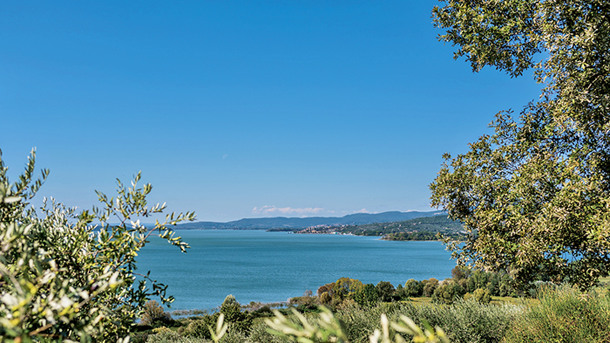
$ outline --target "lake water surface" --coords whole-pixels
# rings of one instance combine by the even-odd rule
[[[332,235],[304,235],[281,232],[214,230],[177,232],[192,246],[185,255],[177,249],[158,239],[153,239],[138,256],[138,273],[150,270],[152,278],[169,285],[168,294],[175,295],[175,302],[171,305],[171,310],[212,309],[221,304],[227,294],[233,294],[239,302],[245,304],[251,301],[270,302],[285,301],[291,297],[302,295],[308,289],[315,293],[318,287],[342,277],[356,278],[363,282],[376,284],[380,281],[389,281],[396,286],[411,278],[419,280],[433,277],[440,280],[451,276],[451,269],[456,265],[441,242],[403,242],[383,241],[376,237]]]

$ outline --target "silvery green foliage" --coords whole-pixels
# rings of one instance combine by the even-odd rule
[[[137,282],[135,258],[151,235],[158,235],[184,252],[189,247],[168,227],[181,221],[194,219],[194,213],[168,214],[163,222],[156,221],[154,227],[144,227],[138,220],[164,211],[165,204],[148,206],[146,199],[152,188],[149,184],[139,187],[140,173],[136,176],[130,187],[126,187],[118,180],[117,196],[110,197],[98,192],[101,207],[79,213],[52,200],[45,200],[39,214],[29,203],[48,175],[47,169],[42,171],[40,179],[34,179],[35,154],[32,150],[25,171],[12,185],[6,174],[8,169],[0,158],[0,342],[52,341],[127,341],[129,332],[147,299],[152,296],[159,296],[162,302],[169,303],[174,299],[166,296],[166,286],[153,280],[146,274]]]
[[[311,343],[334,342],[349,342],[344,326],[334,315],[330,310],[324,307],[320,307],[321,312],[316,317],[309,319],[292,307],[293,318],[284,316],[279,311],[274,310],[275,318],[265,320],[266,324],[270,327],[269,332],[280,337],[287,338],[294,342]],[[410,319],[405,316],[400,316],[400,320],[391,323],[385,314],[381,314],[380,321],[380,328],[375,330],[369,338],[371,343],[404,343],[408,342],[435,343],[445,343],[449,342],[443,330],[439,327],[434,328],[426,324],[423,330]]]
[[[215,328],[209,327],[208,328],[210,332],[212,340],[216,343],[218,343],[223,337],[227,332],[228,326],[228,324],[224,322],[224,315],[225,314],[221,313],[218,318]]]
[[[370,343],[407,343],[408,341],[426,343],[449,343],[449,341],[443,330],[439,327],[433,327],[426,323],[424,325],[424,330],[418,326],[409,318],[403,315],[400,316],[400,320],[396,322],[390,322],[385,314],[381,314],[381,329],[376,329],[370,337]],[[408,340],[403,335],[403,334],[413,338]]]
[[[289,338],[296,342],[310,343],[323,342],[348,342],[347,336],[341,323],[328,308],[320,307],[321,311],[315,319],[311,322],[301,313],[292,307],[291,310],[295,320],[285,316],[276,310],[273,310],[275,316],[271,319],[265,319],[266,324],[270,327],[269,332],[278,336]]]

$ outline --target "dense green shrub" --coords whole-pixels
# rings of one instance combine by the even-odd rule
[[[404,289],[406,296],[411,297],[417,297],[422,296],[423,290],[423,286],[422,282],[413,279],[409,279],[405,284]]]
[[[606,295],[595,292],[584,293],[574,288],[564,286],[557,289],[550,288],[540,291],[538,304],[531,305],[523,317],[516,321],[506,337],[506,342],[610,342],[610,298]]]
[[[224,314],[225,317],[225,321],[230,322],[237,322],[243,320],[245,316],[244,315],[241,310],[241,305],[237,301],[233,295],[227,295],[224,300],[220,307],[220,313]]]
[[[389,282],[385,281],[380,281],[375,287],[379,297],[379,300],[383,302],[390,302],[394,300],[395,300],[395,289],[393,285]]]
[[[364,286],[360,280],[344,277],[339,279],[335,282],[332,290],[332,294],[333,298],[338,298],[342,300],[348,298],[352,298],[355,293]]]
[[[209,315],[205,315],[199,318],[195,319],[189,321],[187,325],[179,330],[180,334],[187,337],[204,338],[208,339],[211,338],[210,329],[214,327],[218,319],[219,313]]]
[[[332,298],[329,292],[324,292],[319,295],[319,300],[321,304],[325,304],[327,305],[331,303],[332,299]]]
[[[171,325],[172,320],[170,314],[164,311],[163,307],[154,300],[149,300],[144,305],[140,323],[141,325],[154,326],[166,326]]]
[[[296,306],[299,310],[303,311],[314,310],[319,306],[319,298],[314,296],[309,295],[305,295],[300,297],[294,297],[289,299],[289,305]],[[258,316],[264,315],[264,313],[272,314],[271,310],[269,306],[263,306],[252,313]]]
[[[372,284],[366,284],[354,294],[354,300],[362,306],[372,306],[378,302],[379,302],[379,295],[374,285]]]
[[[408,296],[406,295],[403,287],[402,284],[398,284],[396,287],[394,295],[394,300],[399,301],[408,299]]]
[[[391,318],[399,314],[407,315],[420,325],[427,321],[432,325],[441,327],[447,334],[451,342],[471,342],[475,343],[484,342],[500,342],[505,334],[511,327],[512,323],[523,311],[521,307],[514,305],[487,305],[472,301],[459,300],[451,305],[443,306],[428,304],[414,306],[410,304],[399,304],[402,306],[390,310]]]
[[[479,270],[474,270],[468,267],[460,266],[456,266],[452,271],[452,280],[454,281],[464,288],[466,292],[472,293],[477,289],[488,289],[491,296],[517,296],[518,292],[515,286],[515,282],[505,271],[495,272],[490,272]]]
[[[432,278],[425,280],[421,281],[422,289],[422,295],[426,297],[431,297],[433,294],[439,283],[437,279],[433,278]]]
[[[510,329],[513,321],[522,313],[522,308],[514,305],[495,305],[483,304],[473,301],[465,301],[459,300],[448,308],[444,318],[445,322],[441,327],[445,328],[452,342],[499,342]]]
[[[250,311],[254,317],[264,317],[273,316],[272,311],[270,305],[261,304],[260,305],[254,308],[250,307]],[[301,305],[299,304],[297,303],[297,305]]]
[[[319,303],[330,307],[331,308],[335,308],[342,305],[345,300],[354,300],[355,295],[360,292],[361,292],[364,286],[360,280],[343,277],[332,283],[326,284],[318,288],[317,293],[319,299]]]
[[[317,291],[317,295],[320,296],[324,293],[329,293],[329,297],[333,295],[333,289],[335,285],[334,281],[333,283],[330,283],[320,286]]]
[[[487,304],[491,302],[491,297],[490,293],[488,289],[478,288],[480,289],[476,289],[473,293],[468,293],[464,295],[464,299],[467,300],[471,299],[478,302],[483,304]]]
[[[233,331],[237,331],[248,332],[250,328],[252,323],[252,319],[249,313],[242,312],[241,306],[237,301],[233,295],[228,295],[225,299],[220,307],[220,313],[224,314],[225,318],[224,319],[225,322],[230,324],[229,328],[229,332]]]
[[[249,332],[247,332],[243,331],[241,327],[231,327],[235,324],[230,324],[227,332],[222,338],[219,343],[243,343],[247,342],[248,338]]]
[[[268,332],[268,326],[263,322],[258,322],[253,325],[250,331],[250,335],[247,340],[247,342],[252,343],[257,343],[261,342],[270,343],[280,343],[291,342],[287,339],[272,334]]]
[[[385,308],[378,305],[365,308],[355,306],[343,308],[342,310],[336,312],[336,316],[344,325],[344,329],[350,341],[356,343],[363,342],[369,342],[368,338],[379,325],[379,318]]]
[[[184,339],[176,332],[172,330],[165,327],[161,327],[153,330],[154,334],[148,336],[147,343],[175,343]]]
[[[445,304],[451,304],[458,299],[462,297],[465,293],[464,288],[454,281],[449,279],[442,282],[434,291],[432,296],[432,300],[434,303]]]

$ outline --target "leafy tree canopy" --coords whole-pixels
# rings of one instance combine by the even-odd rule
[[[493,1],[474,0],[466,1],[450,0],[433,9],[435,25],[445,31],[439,39],[457,46],[454,58],[465,57],[475,72],[488,65],[506,72],[512,77],[521,76],[527,69],[532,69],[535,80],[542,85],[541,97],[524,107],[517,119],[513,119],[510,111],[499,113],[491,126],[494,132],[471,144],[469,152],[453,157],[447,155],[437,178],[431,185],[433,205],[445,208],[452,219],[461,220],[470,236],[463,245],[452,245],[458,261],[489,270],[508,270],[517,281],[523,284],[539,279],[575,284],[583,288],[591,287],[600,276],[608,275],[610,268],[610,22],[610,3],[606,0],[515,0]]]
[[[360,281],[356,279],[352,279],[347,277],[339,278],[334,284],[333,289],[333,297],[337,297],[341,299],[351,298],[355,292],[356,292],[365,286]]]

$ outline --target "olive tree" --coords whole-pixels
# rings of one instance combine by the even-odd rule
[[[510,111],[501,111],[491,125],[493,132],[470,144],[469,152],[455,156],[445,155],[445,162],[431,187],[432,205],[446,209],[452,219],[462,221],[470,235],[464,244],[451,246],[460,264],[470,264],[486,270],[506,270],[522,285],[540,279],[555,282],[566,282],[587,288],[595,284],[597,279],[610,272],[610,19],[610,3],[605,0],[513,0],[495,1],[473,0],[449,0],[434,8],[433,15],[436,26],[444,31],[439,40],[456,45],[455,58],[465,58],[476,72],[487,65],[504,71],[512,77],[522,76],[529,68],[542,90],[539,98],[526,105],[516,119]]]
[[[146,198],[153,188],[148,184],[139,187],[140,173],[136,177],[129,188],[118,181],[117,195],[111,198],[98,191],[101,207],[78,212],[52,200],[44,200],[42,208],[38,212],[30,203],[48,175],[48,170],[42,170],[40,179],[35,179],[35,152],[32,151],[24,172],[14,184],[9,181],[6,167],[0,155],[0,337],[9,342],[48,341],[121,341],[127,337],[148,298],[158,295],[163,303],[170,303],[174,298],[166,296],[166,286],[151,279],[149,273],[142,274],[137,281],[136,255],[145,245],[151,235],[157,235],[184,252],[189,246],[175,235],[170,226],[184,220],[194,220],[194,213],[168,214],[163,222],[156,221],[153,226],[143,226],[138,220],[162,213],[166,204],[148,206]]]

